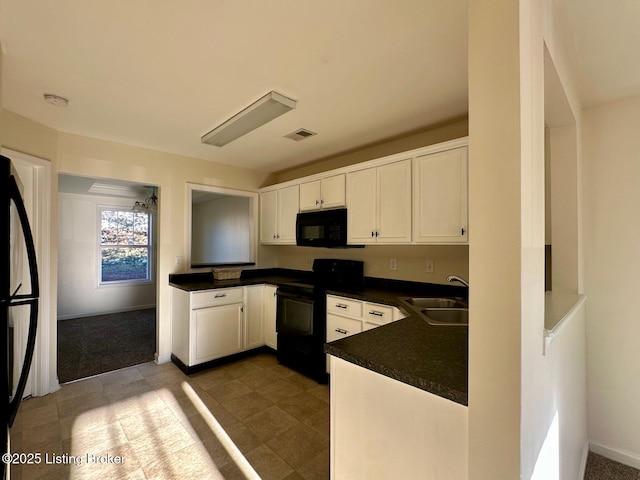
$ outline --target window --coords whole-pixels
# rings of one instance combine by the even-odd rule
[[[151,238],[151,219],[149,214],[142,212],[135,212],[123,209],[104,207],[100,209],[100,284],[106,284],[116,282],[138,282],[150,280]]]

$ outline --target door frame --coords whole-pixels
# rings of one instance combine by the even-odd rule
[[[51,238],[51,213],[52,207],[51,180],[52,176],[51,161],[9,149],[1,148],[0,153],[8,157],[16,164],[30,169],[33,176],[33,187],[30,192],[33,208],[30,214],[37,260],[40,285],[40,293],[38,317],[38,328],[30,376],[31,386],[31,395],[36,396],[42,396],[60,389],[56,373],[51,374],[51,365],[57,364],[56,357],[56,349],[51,349],[51,338],[57,334],[56,323],[56,316],[52,315],[51,276]]]

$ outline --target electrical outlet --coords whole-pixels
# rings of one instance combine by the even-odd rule
[[[312,265],[312,258],[310,256],[306,256],[305,259],[307,267],[308,266]]]
[[[180,266],[182,263],[182,257],[180,256],[176,256],[175,260],[175,264],[176,266]]]
[[[395,258],[391,258],[389,262],[389,269],[392,271],[396,271],[397,269],[397,261]]]
[[[434,261],[432,260],[426,260],[425,265],[425,269],[426,273],[430,274],[434,274],[435,272],[435,268]]]

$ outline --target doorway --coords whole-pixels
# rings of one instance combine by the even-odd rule
[[[60,382],[64,383],[154,360],[156,345],[156,303],[157,187],[118,180],[59,174],[58,181],[58,305],[57,316],[58,374]]]

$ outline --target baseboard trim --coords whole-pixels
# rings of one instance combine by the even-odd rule
[[[588,442],[587,441],[584,445],[581,457],[580,469],[579,479],[584,479],[585,476],[588,457],[590,447]]]
[[[158,355],[156,353],[155,358],[155,362],[158,364],[162,364],[166,363],[171,362],[172,358],[172,354]]]
[[[591,441],[589,444],[589,450],[592,452],[618,462],[635,468],[640,470],[640,455],[632,452],[603,445],[597,442]]]
[[[129,312],[139,310],[144,310],[149,309],[156,308],[156,304],[151,304],[149,305],[143,305],[135,306],[119,309],[98,312],[94,312],[81,314],[61,315],[57,317],[57,320],[60,321],[72,319],[111,314]]]
[[[60,389],[61,388],[59,383],[58,379],[55,380],[49,383],[48,391],[47,394],[49,393],[53,393]]]
[[[187,375],[190,375],[210,368],[216,366],[222,365],[260,353],[273,351],[272,349],[265,346],[261,346],[256,348],[234,354],[216,359],[192,366],[187,366],[183,361],[173,354],[171,354],[171,361],[182,371]]]

